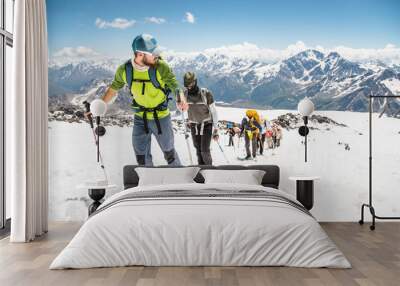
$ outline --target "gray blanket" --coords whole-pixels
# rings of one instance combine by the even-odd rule
[[[252,190],[244,189],[240,190],[228,191],[226,189],[210,188],[199,190],[169,190],[155,191],[133,192],[128,193],[113,200],[107,202],[99,207],[99,209],[92,213],[91,217],[112,207],[123,202],[159,199],[172,199],[177,200],[194,199],[192,198],[209,200],[212,199],[244,199],[249,200],[253,199],[274,202],[288,205],[312,217],[311,213],[302,205],[298,202],[278,193],[264,190]]]

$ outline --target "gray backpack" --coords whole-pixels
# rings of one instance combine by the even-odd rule
[[[207,94],[208,90],[205,88],[200,88],[200,98],[196,97],[196,98],[187,96],[189,91],[185,90],[185,95],[187,102],[189,106],[188,113],[188,122],[196,125],[201,124],[200,135],[203,135],[204,124],[207,123],[212,122],[212,116],[210,108],[208,104],[207,98]],[[196,128],[196,134],[198,134],[198,130]]]

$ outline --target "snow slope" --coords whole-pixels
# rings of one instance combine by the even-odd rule
[[[315,182],[315,203],[312,212],[319,221],[359,221],[360,205],[368,200],[368,114],[356,112],[322,111],[317,112],[349,127],[344,127],[311,123],[310,127],[319,128],[310,130],[308,146],[308,163],[304,163],[304,145],[296,130],[284,130],[281,147],[274,150],[267,150],[263,156],[258,156],[258,161],[244,161],[249,164],[278,164],[281,169],[281,179],[280,188],[295,195],[295,182],[288,180],[289,175],[318,175],[322,179]],[[79,184],[99,176],[96,160],[96,148],[90,128],[86,123],[69,123],[53,121],[49,122],[50,206],[49,216],[51,220],[84,220],[87,215],[87,206],[90,202],[87,195],[87,190],[75,188]],[[400,193],[398,188],[400,181],[400,119],[383,117],[378,119],[378,114],[374,114],[374,182],[374,201],[378,215],[400,215]],[[107,132],[100,142],[101,149],[109,176],[112,182],[118,185],[117,189],[108,192],[107,196],[122,189],[122,167],[127,164],[136,164],[131,144],[131,127],[107,127]],[[245,111],[244,109],[225,107],[217,107],[222,119],[240,122]],[[186,164],[190,164],[183,134],[176,133],[175,137],[177,149],[181,159]],[[216,165],[227,164],[217,145],[212,142],[212,155]],[[152,145],[154,163],[158,165],[165,163],[161,152],[154,139]],[[297,113],[292,110],[267,110],[260,113],[270,120],[288,112]],[[223,147],[231,164],[242,164],[245,162],[237,160],[233,147]],[[221,134],[221,145],[227,144],[228,138]],[[345,150],[344,144],[348,144],[351,150]],[[192,153],[195,158],[195,152],[192,146]]]

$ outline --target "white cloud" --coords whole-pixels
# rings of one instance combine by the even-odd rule
[[[60,65],[68,63],[74,63],[79,62],[85,60],[93,60],[104,59],[105,57],[99,53],[90,48],[82,46],[79,46],[75,48],[73,47],[65,47],[53,53],[50,63]]]
[[[196,20],[194,15],[190,12],[186,12],[185,15],[185,17],[184,21],[190,23],[190,24],[194,24]]]
[[[54,53],[55,58],[56,57],[62,57],[66,56],[71,57],[95,57],[101,55],[98,53],[91,48],[80,46],[79,46],[75,48],[69,47],[65,47],[60,50]]]
[[[313,46],[307,46],[303,41],[299,41],[283,49],[278,49],[262,48],[254,44],[246,42],[239,44],[223,46],[216,48],[206,49],[202,51],[182,52],[177,52],[165,47],[160,47],[165,56],[177,56],[183,58],[193,58],[201,53],[207,56],[223,55],[232,58],[264,61],[268,63],[274,63],[292,56],[307,49],[315,49],[327,55],[329,52],[336,51],[345,58],[351,61],[363,63],[373,61],[379,61],[390,65],[395,64],[400,65],[400,48],[392,44],[388,44],[384,47],[375,49],[359,48],[352,48],[343,46],[339,46],[331,48],[325,48],[319,45]],[[53,53],[49,64],[58,64],[73,63],[81,61],[93,60],[95,61],[105,59],[107,57],[88,47],[79,46],[77,47],[65,47]]]
[[[261,48],[254,44],[248,42],[244,42],[240,44],[229,45],[216,48],[206,49],[200,53],[210,56],[221,54],[233,58],[246,58],[250,60],[261,60],[267,62],[275,62],[287,58],[307,49],[309,48],[301,41],[299,41],[294,44],[290,45],[285,49],[279,50],[280,49]]]
[[[395,45],[391,44],[387,44],[385,47],[376,49],[358,48],[352,48],[343,46],[339,46],[333,49],[334,50],[344,57],[350,60],[360,62],[377,61],[381,61],[387,64],[400,64],[400,47],[396,47]]]
[[[134,20],[129,20],[122,18],[116,18],[110,22],[108,22],[100,18],[97,18],[95,22],[95,24],[98,28],[103,29],[108,28],[125,29],[130,27],[134,25],[137,22]]]
[[[166,23],[166,20],[164,18],[150,17],[146,17],[145,20],[146,23],[162,24]]]
[[[197,51],[186,53],[180,53],[170,50],[164,52],[167,54],[191,57],[199,54],[200,53],[210,56],[221,54],[233,58],[244,58],[252,60],[261,60],[265,62],[276,62],[285,59],[305,50],[314,49],[326,54],[335,51],[345,58],[351,61],[360,62],[380,61],[389,64],[400,64],[400,48],[392,44],[388,44],[384,47],[375,49],[361,48],[354,48],[342,46],[338,46],[330,48],[326,48],[320,45],[312,46],[306,45],[303,41],[299,41],[290,45],[283,49],[279,49],[261,48],[254,44],[246,42],[239,44],[230,45],[207,49],[202,51]]]

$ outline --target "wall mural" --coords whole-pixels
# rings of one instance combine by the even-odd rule
[[[374,58],[370,60],[351,58],[343,47],[336,50],[319,47],[308,47],[301,42],[273,59],[264,55],[268,51],[248,43],[220,48],[206,49],[200,51],[176,52],[163,47],[164,43],[158,39],[161,53],[154,51],[152,39],[146,34],[136,42],[132,41],[148,25],[167,25],[168,21],[162,18],[150,18],[143,22],[141,29],[136,29],[129,19],[116,19],[110,22],[94,17],[89,24],[86,19],[80,25],[87,25],[96,30],[95,37],[102,38],[102,32],[129,35],[121,41],[124,52],[109,57],[96,52],[94,47],[80,46],[79,37],[73,41],[77,48],[66,47],[57,49],[67,41],[56,31],[58,14],[56,1],[48,1],[49,33],[49,108],[50,220],[84,220],[87,216],[87,207],[91,202],[82,184],[104,179],[105,175],[97,159],[96,138],[85,115],[85,103],[103,97],[111,85],[118,93],[108,104],[107,112],[100,122],[103,127],[99,148],[108,182],[117,185],[108,191],[105,197],[122,190],[122,169],[124,165],[152,161],[154,165],[211,163],[215,165],[234,164],[278,164],[281,169],[281,188],[294,195],[295,185],[287,177],[300,174],[320,176],[321,180],[316,183],[315,206],[312,211],[318,219],[324,221],[342,220],[357,221],[361,203],[368,199],[368,95],[400,95],[400,63],[387,62]],[[395,202],[399,202],[400,168],[400,99],[374,99],[374,182],[376,206],[388,215],[395,215],[400,211]],[[132,106],[132,96],[126,84],[127,70],[123,64],[133,56],[132,47],[147,61],[153,51],[160,63],[156,64],[155,77],[160,80],[162,88],[170,87],[172,100],[159,112],[162,137],[159,133],[152,111],[147,112],[148,126],[153,135],[147,136],[143,120],[134,124],[134,111],[144,113],[137,108],[145,104],[166,104],[157,97],[165,92],[154,86],[149,71],[141,71],[139,66],[132,66],[132,91],[137,95],[136,106]],[[307,158],[305,163],[305,140],[298,132],[304,121],[297,109],[298,103],[306,97],[313,102],[315,110],[308,119]],[[191,104],[182,105],[184,112],[177,110],[174,75],[182,91],[178,94]],[[190,25],[195,16],[188,12],[180,25]],[[390,47],[399,60],[397,47]],[[151,94],[153,102],[146,100],[146,93]],[[153,35],[157,38],[157,28],[152,27]],[[191,121],[206,122],[203,126]],[[71,21],[81,16],[73,15]],[[161,136],[159,145],[156,136]]]

